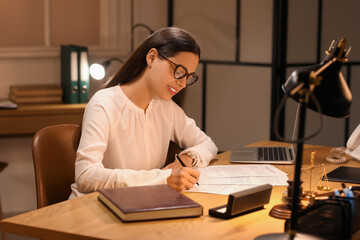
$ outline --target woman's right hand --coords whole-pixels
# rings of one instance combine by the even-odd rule
[[[167,184],[172,187],[178,191],[182,191],[187,189],[191,189],[198,181],[200,176],[200,172],[192,168],[186,167],[183,167],[179,168],[173,168],[172,171],[171,175],[167,178]]]

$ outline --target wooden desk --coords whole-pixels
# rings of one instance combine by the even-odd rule
[[[0,136],[21,135],[26,135],[33,134],[42,128],[52,125],[68,123],[71,124],[76,124],[80,125],[82,120],[83,115],[86,104],[32,104],[30,105],[21,105],[16,109],[7,110],[3,109],[0,110]]]
[[[200,193],[184,193],[204,206],[204,215],[198,218],[177,219],[130,223],[123,223],[102,205],[97,199],[98,193],[92,193],[79,198],[67,201],[6,219],[0,222],[1,229],[6,232],[43,239],[57,239],[61,240],[72,239],[179,239],[251,239],[262,234],[269,233],[283,232],[284,226],[284,221],[270,217],[268,213],[274,205],[280,203],[283,192],[287,187],[275,186],[273,190],[270,202],[264,209],[229,220],[222,220],[208,216],[208,209],[214,207],[225,204],[228,196],[221,195]],[[324,158],[328,155],[330,147],[314,146],[305,145],[304,154],[305,163],[309,162],[310,152],[316,150],[316,164],[327,162]],[[228,164],[229,151],[218,155],[218,159],[210,164]],[[317,185],[319,177],[322,173],[322,167],[313,170],[314,189]],[[293,166],[287,166],[275,165],[280,169],[289,173],[289,179],[293,176]],[[340,165],[328,163],[326,167],[327,172]],[[360,167],[359,163],[351,161],[343,165]],[[252,145],[276,144],[283,145],[283,143],[265,142],[260,142]],[[305,190],[308,185],[308,179],[305,173],[303,179]],[[332,188],[341,188],[340,183],[330,182]]]

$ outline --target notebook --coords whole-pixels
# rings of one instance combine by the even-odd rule
[[[232,163],[258,163],[262,164],[266,163],[267,164],[293,164],[295,160],[295,152],[293,147],[244,147],[240,148],[231,150],[231,153],[229,161]]]
[[[125,222],[140,221],[162,219],[180,218],[187,217],[200,217],[203,213],[203,207],[193,200],[167,185],[155,185],[153,186],[148,186],[126,187],[118,188],[98,189],[99,193],[98,200],[102,203],[118,217]]]
[[[356,167],[349,167],[341,166],[337,168],[326,174],[329,181],[343,182],[354,183],[360,183],[360,168]],[[323,176],[323,180],[325,180],[324,178]]]

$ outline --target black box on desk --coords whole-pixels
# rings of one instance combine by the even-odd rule
[[[220,218],[228,219],[234,217],[263,208],[264,205],[268,203],[270,198],[272,189],[272,185],[268,184],[262,184],[264,185],[255,186],[248,189],[233,193],[229,194],[228,201],[227,205],[224,205],[217,207],[209,209],[209,215]]]

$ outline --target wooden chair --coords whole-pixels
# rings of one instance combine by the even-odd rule
[[[0,162],[0,173],[7,167],[8,163],[4,162]],[[0,220],[4,219],[3,218],[2,212],[1,201],[1,197],[0,200]],[[5,234],[0,230],[1,235],[3,240],[5,240]]]
[[[76,151],[80,140],[81,130],[79,126],[71,124],[62,124],[46,127],[40,130],[34,135],[32,147],[34,167],[35,171],[37,198],[37,207],[40,208],[62,201],[67,200],[71,192],[70,186],[74,181]],[[178,153],[182,150],[175,144],[171,142],[169,148],[167,164],[174,161],[174,154]]]
[[[63,124],[46,127],[40,130],[34,135],[32,147],[33,159],[36,180],[37,202],[37,207],[40,208],[56,203],[67,200],[71,192],[70,186],[74,182],[75,166],[76,152],[79,143],[81,132],[80,126],[71,124]]]

